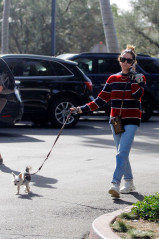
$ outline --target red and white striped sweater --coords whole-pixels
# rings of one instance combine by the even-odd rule
[[[95,100],[85,105],[80,107],[82,111],[83,112],[87,112],[96,110],[100,108],[105,105],[108,101],[111,101],[111,109],[110,118],[112,118],[118,115],[119,115],[120,110],[123,97],[124,95],[123,108],[122,106],[121,116],[123,125],[133,124],[134,125],[140,125],[141,117],[142,113],[141,108],[141,98],[144,93],[144,87],[146,83],[146,79],[143,75],[143,81],[139,83],[138,83],[134,80],[130,80],[128,76],[129,75],[123,74],[121,72],[114,75],[111,75],[108,79],[103,89],[99,94]],[[124,92],[125,89],[125,94]]]

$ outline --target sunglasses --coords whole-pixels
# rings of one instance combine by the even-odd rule
[[[124,63],[126,60],[128,64],[132,64],[133,63],[133,59],[129,58],[120,57],[120,62]]]

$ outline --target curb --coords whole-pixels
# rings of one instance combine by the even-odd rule
[[[110,224],[114,222],[117,216],[124,212],[129,212],[131,210],[132,206],[127,206],[129,207],[115,211],[114,212],[102,215],[94,220],[92,224],[92,227],[89,235],[89,239],[121,239],[118,235],[113,232],[110,226]]]

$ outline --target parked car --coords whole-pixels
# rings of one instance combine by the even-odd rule
[[[0,127],[8,127],[12,126],[21,119],[23,112],[23,107],[19,91],[17,87],[15,86],[15,82],[14,77],[5,61],[2,61],[4,60],[0,58],[0,84],[3,88],[3,89],[0,93]]]
[[[93,84],[93,95],[95,98],[102,89],[107,79],[110,75],[122,71],[119,64],[118,59],[119,54],[113,53],[82,53],[80,54],[64,54],[56,57],[63,59],[66,59],[74,61],[78,63],[78,65],[83,71],[91,80]],[[137,63],[136,68],[137,72],[141,73],[146,76],[147,83],[145,89],[145,93],[142,99],[142,110],[143,112],[142,117],[142,121],[147,121],[151,116],[154,110],[159,110],[159,58],[150,57],[149,55],[137,54]],[[110,106],[108,104],[104,110],[109,114],[110,110]]]
[[[23,115],[22,120],[28,120],[40,124],[44,124],[50,122],[53,126],[57,127],[61,127],[65,121],[69,111],[70,107],[79,105],[84,104],[89,101],[93,99],[92,92],[92,83],[90,79],[78,68],[77,63],[65,60],[57,59],[53,57],[37,55],[19,54],[9,54],[7,55],[3,55],[2,57],[8,64],[15,77],[15,79],[19,81],[19,87],[21,96],[24,106],[24,111]],[[72,114],[65,127],[73,127],[77,122],[80,116]]]

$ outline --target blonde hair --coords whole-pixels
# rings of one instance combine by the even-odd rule
[[[127,45],[126,50],[129,50],[134,52],[135,50],[135,46],[133,45]]]
[[[127,45],[126,49],[121,52],[121,56],[122,55],[126,53],[130,53],[132,55],[134,62],[136,60],[135,47],[134,45]]]

